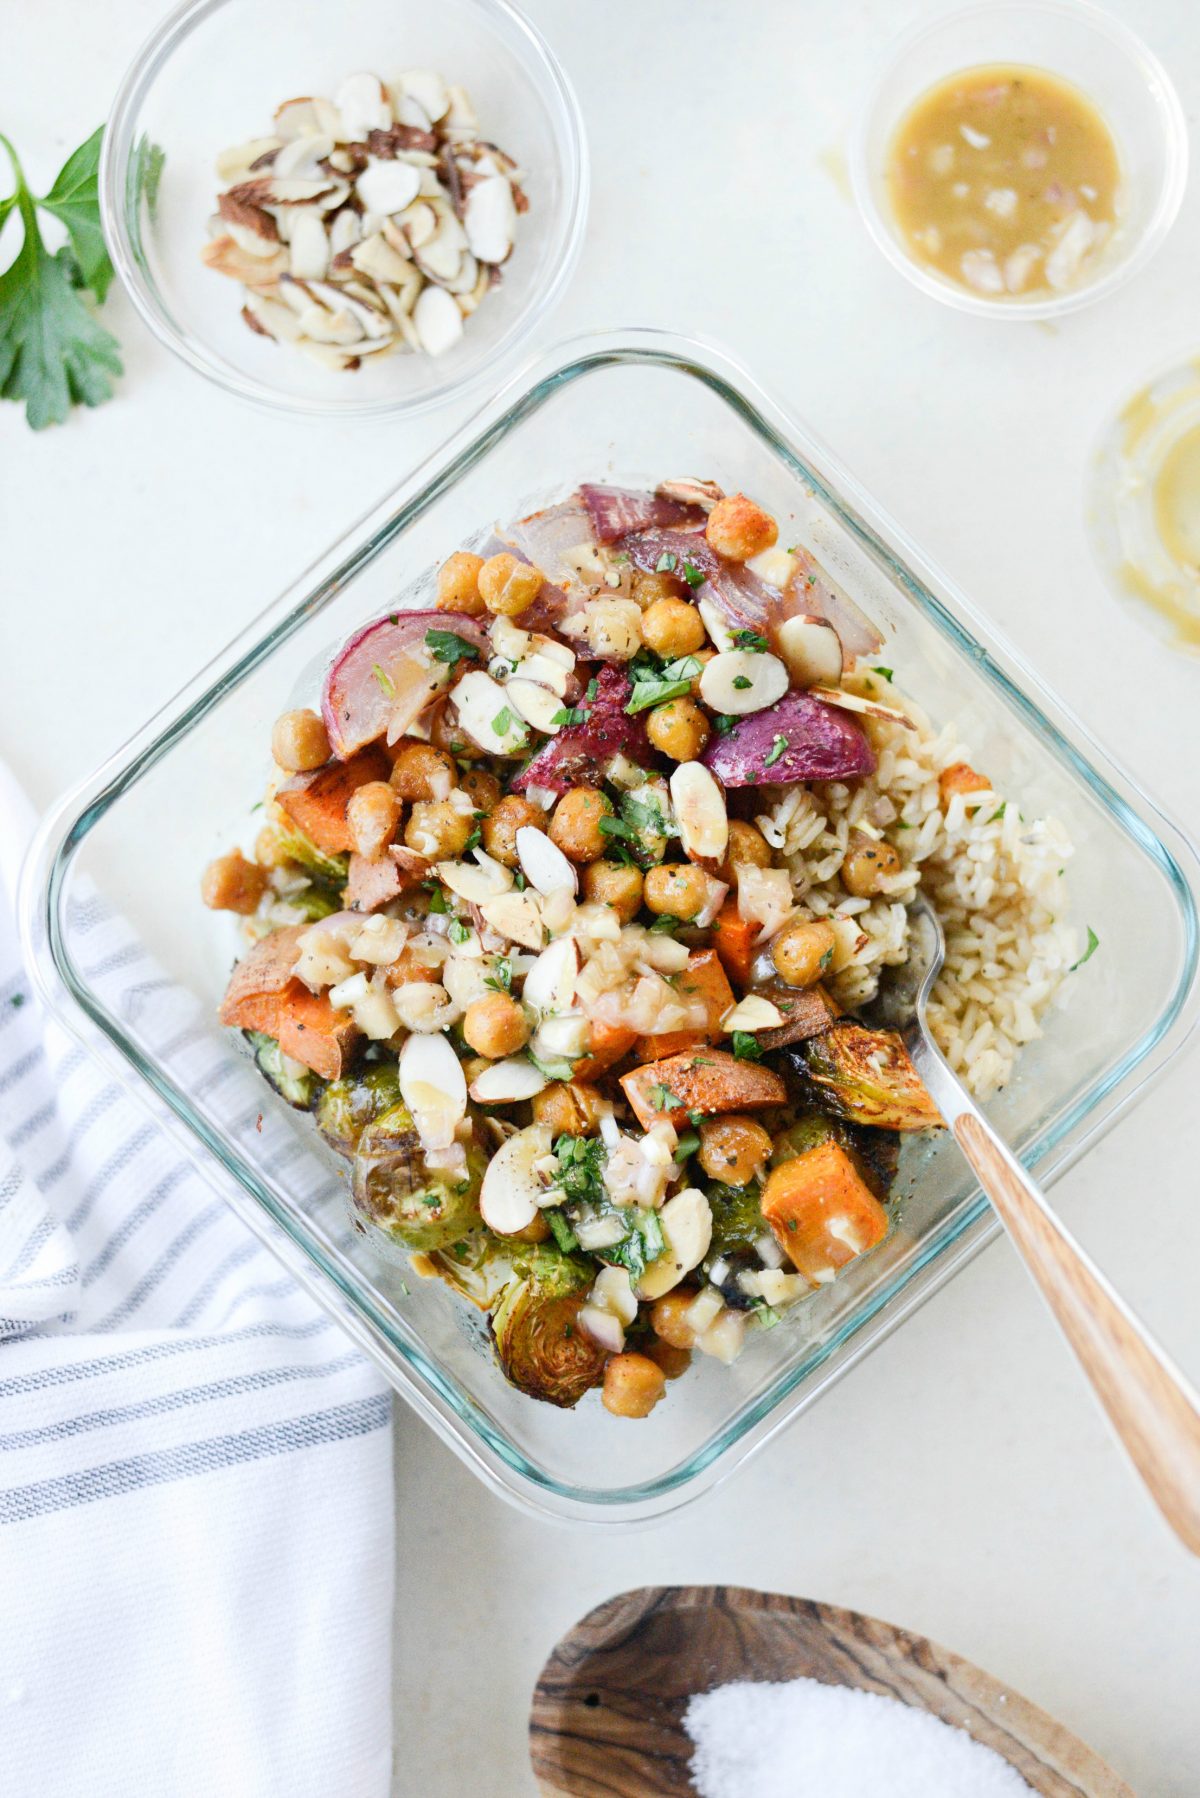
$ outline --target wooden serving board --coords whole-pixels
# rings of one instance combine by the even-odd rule
[[[858,1613],[796,1598],[733,1587],[664,1587],[632,1590],[594,1609],[561,1639],[544,1667],[535,1689],[530,1722],[531,1758],[544,1798],[697,1798],[688,1771],[693,1749],[682,1722],[690,1697],[734,1680],[785,1681],[802,1676],[890,1696],[961,1728],[1004,1757],[1043,1798],[1136,1798],[1131,1788],[1064,1727],[973,1664],[919,1636]]]

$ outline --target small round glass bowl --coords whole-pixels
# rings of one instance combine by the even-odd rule
[[[963,311],[995,318],[1044,319],[1070,312],[1116,290],[1142,268],[1162,242],[1178,213],[1187,179],[1188,139],[1185,117],[1176,90],[1159,60],[1126,25],[1086,0],[983,0],[911,30],[893,45],[886,68],[865,107],[852,150],[851,169],[855,197],[873,239],[896,268],[925,293]],[[1113,133],[1121,163],[1123,213],[1108,243],[1077,285],[1048,296],[989,296],[961,287],[914,259],[897,226],[888,196],[886,172],[893,135],[915,102],[936,83],[960,71],[989,63],[1035,66],[1074,84],[1097,108]]]
[[[122,82],[105,136],[100,182],[104,230],[118,275],[153,332],[196,370],[236,395],[284,410],[339,417],[420,412],[441,402],[507,363],[560,297],[579,256],[587,213],[588,163],[583,123],[573,91],[544,39],[507,0],[343,0],[322,7],[285,0],[188,0],[156,29]],[[386,80],[415,67],[431,68],[468,90],[480,120],[480,134],[514,156],[530,201],[501,281],[467,320],[461,342],[439,358],[414,353],[368,358],[354,372],[325,369],[291,346],[256,335],[242,320],[240,286],[199,261],[221,183],[213,165],[221,150],[270,132],[274,108],[292,96],[331,94],[353,71],[370,69]]]

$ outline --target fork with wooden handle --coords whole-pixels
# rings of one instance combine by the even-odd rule
[[[874,1009],[880,1021],[901,1032],[915,1067],[1064,1332],[1113,1427],[1163,1516],[1189,1549],[1200,1556],[1200,1398],[1053,1211],[1038,1186],[1005,1145],[933,1043],[926,1017],[927,1001],[945,954],[940,922],[927,902],[920,899],[912,910],[909,960],[887,980]]]

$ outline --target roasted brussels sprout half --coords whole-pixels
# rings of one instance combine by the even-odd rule
[[[740,1187],[715,1182],[705,1188],[712,1216],[712,1241],[706,1261],[712,1261],[748,1249],[769,1230],[760,1208],[760,1186],[756,1181]]]
[[[848,1122],[896,1131],[914,1131],[942,1124],[940,1115],[916,1072],[899,1036],[894,1032],[873,1030],[854,1022],[841,1022],[793,1052],[820,1106],[834,1116]]]
[[[486,1162],[485,1154],[473,1144],[466,1149],[466,1171],[460,1179],[428,1167],[417,1129],[407,1108],[400,1103],[367,1124],[359,1138],[353,1161],[352,1190],[356,1211],[395,1243],[409,1249],[426,1252],[443,1248],[481,1227],[478,1197]]]
[[[867,1183],[881,1202],[886,1202],[897,1173],[899,1161],[899,1146],[896,1133],[892,1130],[847,1123],[815,1110],[804,1113],[778,1135],[770,1160],[772,1170],[832,1137],[853,1154]]]
[[[323,886],[340,890],[347,883],[349,872],[349,858],[345,855],[331,855],[320,849],[305,833],[289,822],[279,833],[278,846],[281,853],[304,869],[314,881]]]
[[[565,1408],[573,1407],[590,1388],[601,1383],[608,1354],[579,1324],[578,1317],[591,1283],[592,1274],[586,1265],[547,1246],[532,1253],[522,1274],[507,1287],[492,1319],[492,1330],[501,1366],[509,1381],[528,1396]]]
[[[360,1073],[331,1082],[321,1095],[316,1108],[316,1122],[321,1133],[330,1146],[348,1159],[352,1157],[366,1125],[401,1102],[397,1063],[390,1061],[370,1065]]]
[[[318,1076],[302,1063],[285,1054],[275,1039],[259,1032],[245,1031],[245,1036],[254,1051],[255,1060],[260,1072],[277,1093],[296,1109],[309,1111],[314,1103],[319,1083]]]

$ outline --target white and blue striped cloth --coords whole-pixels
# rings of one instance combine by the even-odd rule
[[[40,1011],[18,962],[10,901],[28,820],[20,794],[0,768],[0,1146],[0,1792],[36,1798],[383,1798],[390,1786],[392,1529],[390,1400],[377,1374],[122,1090]],[[111,1004],[167,984],[124,925],[95,900],[86,919],[88,966]],[[198,1030],[192,1077],[201,1082],[214,1050]]]

